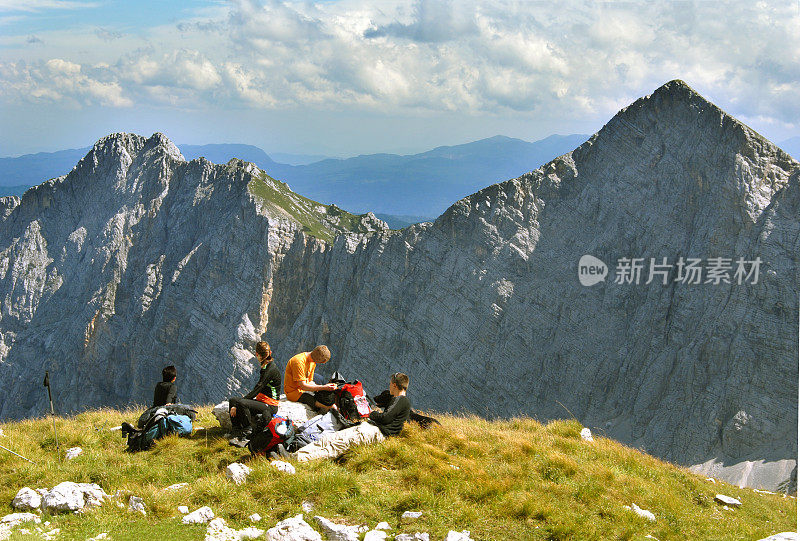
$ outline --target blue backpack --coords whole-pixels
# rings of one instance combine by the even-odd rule
[[[147,450],[152,446],[154,441],[170,434],[177,434],[180,436],[187,436],[191,434],[192,428],[192,421],[190,417],[185,415],[170,414],[163,408],[153,414],[142,429],[137,429],[127,423],[123,423],[122,430],[122,435],[128,438],[128,446],[127,451],[134,452]]]
[[[184,415],[170,414],[159,421],[159,426],[161,429],[161,436],[172,434],[176,434],[179,436],[187,436],[191,435],[192,429],[192,421],[189,416]]]

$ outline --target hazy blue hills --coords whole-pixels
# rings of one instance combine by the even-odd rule
[[[303,166],[289,166],[278,164],[268,172],[271,176],[286,181],[294,191],[323,202],[334,202],[340,207],[359,213],[370,211],[394,215],[437,216],[454,202],[491,184],[519,176],[540,166],[555,157],[574,149],[587,139],[586,135],[554,135],[540,141],[532,142],[501,136],[494,137],[462,145],[437,148],[427,152],[413,155],[373,154],[344,159],[329,159]]]
[[[90,147],[65,150],[49,153],[44,152],[16,157],[0,158],[0,186],[7,191],[9,187],[20,188],[18,187],[36,185],[47,180],[67,173],[76,165],[78,161],[86,155]],[[16,195],[16,193],[2,193],[1,195]]]
[[[187,161],[202,156],[215,163],[225,163],[234,157],[253,162],[272,177],[287,182],[295,192],[325,203],[334,203],[344,209],[361,213],[369,211],[381,214],[393,228],[436,217],[455,201],[488,185],[521,175],[578,146],[587,139],[586,135],[555,135],[533,143],[501,135],[461,145],[440,147],[415,155],[374,154],[342,159],[326,159],[312,163],[302,163],[316,156],[275,154],[296,164],[279,163],[257,146],[240,144],[178,145]],[[87,148],[32,154],[11,158],[0,158],[0,195],[19,195],[25,188],[67,173],[91,149]]]
[[[192,160],[200,157],[204,157],[208,160],[214,163],[223,164],[227,163],[231,158],[238,158],[245,161],[253,162],[260,168],[267,171],[276,164],[265,151],[258,147],[252,145],[240,144],[210,144],[206,145],[178,145],[181,152],[187,160]]]

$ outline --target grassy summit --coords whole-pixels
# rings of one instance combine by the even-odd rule
[[[644,539],[648,534],[658,539],[759,539],[778,532],[795,530],[796,498],[760,493],[703,478],[608,439],[596,437],[592,444],[581,440],[577,421],[556,421],[543,425],[529,418],[496,421],[442,415],[442,426],[426,431],[408,424],[402,435],[383,444],[354,449],[339,460],[298,465],[295,476],[281,472],[261,458],[248,462],[254,473],[239,487],[224,477],[227,464],[247,457],[247,451],[230,447],[207,406],[202,408],[194,427],[209,427],[194,432],[191,438],[167,437],[148,452],[125,454],[122,437],[108,428],[137,419],[139,411],[97,410],[56,420],[61,448],[81,446],[84,454],[70,461],[56,460],[51,420],[45,418],[5,424],[0,443],[36,462],[32,465],[0,449],[0,516],[13,512],[11,501],[20,487],[51,488],[62,481],[97,482],[111,495],[119,491],[126,508],[129,494],[143,498],[149,512],[145,518],[109,502],[82,515],[42,516],[61,531],[59,539],[86,539],[107,531],[112,539],[203,539],[205,527],[182,525],[178,505],[186,505],[192,510],[207,504],[233,528],[248,527],[247,517],[255,511],[264,517],[257,527],[267,530],[278,521],[302,512],[301,503],[309,500],[316,508],[305,517],[311,525],[316,514],[338,521],[372,526],[387,520],[395,533],[430,532],[432,540],[444,538],[448,530],[471,530],[473,540],[540,539]],[[718,492],[742,500],[742,508],[726,510],[713,499]],[[641,518],[623,506],[635,504],[656,514],[656,522]],[[423,511],[422,519],[403,522],[399,517],[405,510]],[[164,491],[165,486],[187,481],[190,485],[181,491]]]
[[[311,235],[329,242],[338,234],[345,232],[365,233],[369,231],[365,224],[378,221],[373,219],[365,219],[367,215],[355,215],[341,209],[334,204],[324,205],[293,192],[287,184],[274,179],[261,170],[248,185],[249,192],[260,198],[272,211],[289,217],[302,225],[302,230]]]

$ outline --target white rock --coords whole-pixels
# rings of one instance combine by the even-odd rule
[[[43,498],[43,507],[50,511],[67,511],[76,512],[88,508],[97,507],[102,505],[103,501],[109,497],[98,484],[83,483],[63,482],[46,493]]]
[[[800,537],[797,532],[784,532],[782,533],[775,534],[766,538],[761,539],[760,541],[796,541],[800,540]]]
[[[208,522],[215,518],[215,516],[211,508],[207,506],[204,506],[199,508],[193,512],[186,515],[182,518],[182,524],[203,524]]]
[[[24,510],[40,509],[42,502],[41,494],[27,487],[25,487],[19,490],[12,502],[12,505],[15,509]]]
[[[312,512],[314,508],[314,504],[312,502],[308,501],[303,501],[301,505],[301,507],[305,513],[310,513]]]
[[[377,524],[374,529],[377,530],[390,530],[392,529],[388,522],[383,521]]]
[[[264,530],[253,527],[248,527],[237,531],[237,537],[241,540],[261,538],[264,534]]]
[[[588,427],[586,427],[581,430],[580,435],[583,440],[589,442],[593,442],[593,437],[591,431]]]
[[[21,513],[15,513],[7,515],[0,519],[0,523],[9,525],[12,527],[28,522],[41,523],[40,518],[35,514],[27,512]]]
[[[447,535],[444,541],[472,541],[470,535],[470,531],[466,530],[459,532],[450,530]]]
[[[395,541],[430,541],[429,534],[417,532],[413,534],[405,534],[403,533],[399,534],[395,537]]]
[[[753,489],[755,493],[764,494],[772,495],[776,494],[775,492],[765,491],[766,490]]]
[[[452,464],[449,464],[450,467],[455,470],[460,470],[460,467]]]
[[[645,518],[651,521],[655,521],[656,519],[655,515],[651,512],[643,509],[637,506],[634,502],[630,508],[634,512],[639,516]]]
[[[66,460],[71,460],[82,454],[83,450],[79,447],[75,447],[67,449],[66,454],[65,456]]]
[[[187,506],[183,505],[177,508],[180,513],[185,515],[189,513],[189,509]]]
[[[266,538],[269,541],[323,541],[319,533],[312,529],[310,525],[303,520],[303,514],[283,520],[267,531]]]
[[[224,401],[214,406],[212,410],[213,415],[216,417],[221,427],[226,431],[230,432],[232,429],[232,424],[230,416],[229,407],[228,401]]]
[[[742,505],[741,501],[735,498],[721,494],[717,494],[714,499],[718,502],[726,505],[739,508]]]
[[[205,541],[239,541],[247,539],[254,539],[262,536],[264,531],[256,528],[250,527],[240,530],[236,530],[231,528],[226,525],[224,519],[220,518],[215,518],[208,523],[205,537]]]
[[[6,435],[4,434],[2,429],[0,427],[0,437],[2,437]]]
[[[716,484],[716,480],[713,478],[709,478],[711,477],[707,478],[706,477],[706,481],[708,481],[712,483],[712,484]]]
[[[262,518],[258,513],[254,513],[248,517],[251,522],[259,522],[263,519]]]
[[[227,466],[226,471],[226,476],[238,485],[242,484],[246,479],[248,475],[252,472],[251,468],[243,464],[235,462]]]
[[[272,466],[286,473],[293,474],[297,473],[295,467],[291,464],[287,462],[278,460],[273,460],[271,463]]]
[[[418,511],[406,511],[402,514],[401,518],[404,519],[416,519],[421,517],[423,513]]]
[[[135,512],[140,513],[146,517],[146,508],[142,498],[134,496],[130,496],[128,504],[128,510],[131,512]]]
[[[284,399],[280,399],[278,407],[278,415],[289,419],[297,426],[303,425],[310,419],[318,414],[303,404],[298,402],[292,402]]]
[[[177,483],[169,486],[161,490],[167,491],[178,490],[179,490],[189,486],[189,483],[183,482],[181,483]]]
[[[47,541],[50,541],[54,539],[58,536],[60,532],[60,528],[55,528],[51,530],[42,534],[44,539]]]
[[[387,538],[387,532],[380,530],[373,530],[366,533],[362,541],[385,541]]]
[[[315,519],[325,534],[328,541],[358,541],[360,535],[363,531],[362,527],[337,524],[321,516],[314,516]]]
[[[104,532],[105,533],[101,533],[96,536],[92,538],[87,539],[87,541],[100,541],[106,539],[108,539],[108,534]]]

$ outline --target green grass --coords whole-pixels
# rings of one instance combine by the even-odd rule
[[[337,234],[345,232],[364,233],[368,231],[361,225],[360,220],[365,215],[355,215],[341,209],[335,205],[324,205],[295,193],[284,183],[276,180],[262,172],[255,176],[248,186],[251,193],[259,198],[273,210],[286,215],[302,225],[302,230],[311,235],[326,241],[331,242]]]
[[[580,425],[574,421],[557,421],[544,425],[526,418],[497,421],[441,415],[442,426],[425,431],[411,423],[400,436],[379,445],[355,448],[339,460],[297,465],[297,475],[283,474],[261,458],[248,463],[254,470],[246,483],[238,487],[225,479],[224,470],[228,463],[246,458],[248,452],[228,446],[219,427],[193,433],[191,438],[167,437],[148,452],[126,454],[120,433],[107,429],[137,418],[139,411],[98,410],[56,420],[62,449],[81,446],[85,452],[70,462],[56,459],[51,420],[41,419],[4,424],[1,444],[37,462],[32,465],[0,449],[0,504],[10,514],[13,497],[22,486],[51,488],[61,481],[98,482],[110,495],[120,491],[125,505],[130,494],[142,497],[148,508],[148,517],[135,516],[111,503],[82,515],[42,516],[62,531],[61,539],[84,539],[109,531],[114,539],[198,539],[204,536],[204,526],[182,526],[177,506],[186,505],[192,510],[207,504],[233,527],[249,526],[247,517],[255,511],[265,518],[258,526],[265,529],[283,519],[300,513],[303,500],[315,503],[314,514],[354,524],[388,521],[396,532],[428,531],[433,539],[443,539],[448,530],[470,530],[474,539],[643,539],[649,534],[658,539],[759,539],[778,532],[795,530],[796,499],[710,482],[685,470],[602,437],[589,444],[579,438]],[[725,510],[712,500],[717,492],[733,496],[744,502],[739,510]],[[655,513],[657,522],[649,522],[623,507],[634,503]],[[208,407],[202,409],[195,426],[217,427]],[[405,510],[422,510],[423,517],[404,524],[400,517]],[[191,483],[182,493],[162,491],[178,481]]]

